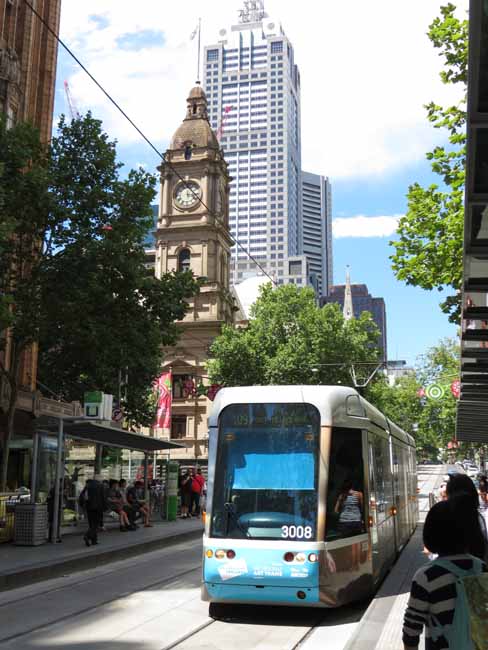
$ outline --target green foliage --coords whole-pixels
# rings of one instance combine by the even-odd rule
[[[392,387],[384,380],[378,381],[368,387],[366,397],[393,421],[409,433],[415,436],[420,454],[429,457],[436,457],[440,448],[446,449],[448,442],[454,438],[456,411],[456,401],[449,389],[450,384],[458,378],[459,366],[459,346],[452,339],[444,339],[437,345],[429,349],[420,359],[414,375],[400,378]],[[444,396],[438,400],[419,397],[418,391],[433,383],[441,384],[447,387]]]
[[[351,384],[349,367],[352,363],[369,362],[374,364],[378,357],[377,343],[378,331],[369,314],[363,313],[360,319],[345,321],[338,306],[330,304],[321,309],[316,306],[313,289],[300,289],[293,284],[274,288],[269,284],[261,288],[261,293],[251,311],[251,319],[246,327],[239,329],[224,327],[222,334],[214,342],[211,348],[211,360],[208,368],[212,381],[230,386],[246,385],[291,384]]]
[[[0,345],[6,341],[5,330],[9,330],[10,362],[7,368],[0,354],[0,380],[7,383],[9,396],[7,437],[3,445],[1,484],[5,484],[9,442],[12,432],[22,353],[33,343],[39,343],[39,380],[65,399],[81,399],[85,389],[98,389],[118,395],[121,379],[129,379],[122,388],[122,408],[129,419],[139,424],[148,424],[154,413],[151,391],[152,380],[159,372],[162,346],[174,343],[177,334],[174,321],[184,318],[188,305],[186,301],[198,291],[198,284],[190,273],[168,274],[159,279],[146,269],[143,239],[153,226],[151,203],[155,195],[156,178],[141,170],[128,172],[125,178],[120,177],[121,163],[117,162],[115,145],[102,130],[101,123],[89,115],[68,123],[62,116],[57,134],[49,148],[41,146],[38,132],[27,124],[19,124],[9,130],[0,121]]]
[[[456,7],[450,3],[441,8],[441,16],[435,19],[429,28],[428,36],[442,58],[445,66],[440,76],[445,84],[461,85],[463,98],[458,105],[443,107],[433,102],[426,105],[428,119],[436,129],[447,130],[447,146],[438,146],[426,155],[433,171],[442,181],[442,185],[433,184],[425,188],[417,183],[412,184],[408,191],[408,206],[406,214],[399,222],[398,230],[399,240],[390,243],[396,250],[391,257],[393,269],[398,279],[427,290],[453,288],[455,293],[447,297],[441,304],[441,308],[452,322],[458,322],[460,313],[460,292],[462,277],[462,261],[466,140],[465,126],[466,118],[466,94],[468,51],[468,21],[455,17]]]
[[[58,212],[64,216],[55,233],[56,254],[52,255],[46,265],[46,278],[41,293],[46,314],[40,334],[40,380],[67,399],[79,399],[85,391],[96,388],[117,396],[122,379],[122,407],[126,416],[136,424],[149,424],[154,416],[151,384],[160,369],[162,347],[175,343],[177,335],[175,321],[183,318],[189,305],[185,302],[199,290],[191,273],[168,274],[158,279],[145,266],[144,238],[153,225],[152,204],[156,179],[142,170],[131,170],[124,181],[119,176],[121,164],[117,162],[115,146],[101,130],[101,123],[89,116],[69,123],[62,118],[52,145],[52,188]]]

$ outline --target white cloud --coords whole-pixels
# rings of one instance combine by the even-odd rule
[[[370,237],[387,237],[393,235],[396,231],[399,220],[402,215],[386,216],[376,216],[370,217],[359,215],[354,217],[344,218],[337,218],[333,220],[333,235],[335,238]]]
[[[438,80],[441,60],[425,35],[429,24],[439,12],[440,0],[411,0],[408,4],[386,0],[317,3],[313,0],[303,0],[300,4],[266,0],[268,14],[278,18],[293,43],[302,81],[302,168],[335,178],[370,175],[383,175],[423,159],[424,152],[443,136],[427,124],[423,105],[432,99],[440,103],[455,100],[452,90]],[[159,0],[140,0],[136,3],[118,0],[63,0],[61,34],[99,80],[152,140],[165,147],[184,116],[186,96],[196,77],[196,39],[190,43],[190,35],[203,8],[200,0],[188,0],[184,3],[170,3]],[[123,144],[143,143],[139,136],[81,71],[76,71],[68,78],[81,109],[89,108],[104,121],[106,129]],[[219,29],[234,23],[242,0],[214,0],[205,4],[205,14],[202,18],[202,44],[217,42]],[[137,52],[122,48],[118,38],[145,30],[164,32],[164,40],[151,39],[150,44]],[[467,8],[468,0],[459,0],[460,11]],[[93,14],[102,19],[95,22]]]

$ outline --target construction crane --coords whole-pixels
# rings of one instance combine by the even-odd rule
[[[217,140],[220,141],[224,131],[225,124],[229,115],[229,114],[233,108],[233,105],[229,105],[224,108],[224,109],[221,121],[216,133]]]
[[[79,119],[80,117],[80,113],[77,107],[71,92],[68,81],[65,79],[64,84],[65,92],[69,109],[70,115],[72,120]]]

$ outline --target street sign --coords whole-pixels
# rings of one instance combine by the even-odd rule
[[[112,413],[112,420],[116,422],[120,422],[124,417],[123,411],[119,408],[115,408]]]
[[[439,384],[430,384],[426,389],[426,396],[430,399],[437,400],[443,397],[445,393],[445,389],[443,385]]]

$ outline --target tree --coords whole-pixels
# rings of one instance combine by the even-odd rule
[[[450,385],[459,375],[459,347],[453,339],[444,339],[421,356],[414,375],[401,378],[392,386],[384,379],[374,383],[368,389],[366,397],[396,424],[415,437],[418,451],[423,455],[431,457],[438,455],[440,449],[446,449],[449,441],[455,436],[456,400],[450,390]],[[435,399],[424,397],[420,391],[435,383],[442,386],[444,390],[442,397]]]
[[[316,306],[313,289],[300,289],[294,285],[287,285],[275,288],[268,284],[261,288],[260,296],[251,309],[251,319],[246,327],[237,330],[227,325],[211,347],[208,370],[212,381],[230,386],[278,384],[350,384],[351,378],[348,369],[352,363],[369,362],[373,364],[380,358],[376,345],[379,333],[370,315],[364,312],[358,320],[345,321],[338,306],[330,303],[321,309]]]
[[[122,380],[129,379],[123,387],[121,405],[127,417],[138,424],[147,424],[153,415],[151,385],[160,368],[162,346],[173,344],[177,336],[175,321],[183,318],[188,307],[186,300],[197,292],[198,286],[191,273],[167,274],[158,280],[147,268],[142,240],[153,225],[151,205],[155,194],[155,177],[141,170],[130,170],[125,179],[120,178],[121,163],[117,162],[115,145],[102,130],[101,123],[88,115],[67,124],[63,116],[49,150],[42,149],[36,132],[25,124],[0,132],[0,163],[8,182],[7,196],[2,196],[0,222],[11,224],[8,231],[0,240],[0,294],[6,315],[0,329],[8,332],[12,353],[10,366],[2,365],[2,374],[10,386],[7,439],[3,446],[1,482],[5,485],[8,459],[8,448],[13,426],[20,359],[30,343],[39,343],[39,378],[53,391],[66,399],[82,399],[84,390],[97,389],[118,395]]]
[[[13,432],[15,411],[19,389],[21,361],[27,349],[38,339],[40,306],[39,288],[41,280],[43,262],[47,253],[47,234],[53,229],[53,213],[50,209],[51,197],[48,191],[48,160],[40,141],[38,131],[25,123],[8,130],[4,119],[0,119],[0,322],[0,392],[6,417],[6,432],[2,442],[2,463],[0,473],[0,491],[5,490],[10,440]]]
[[[412,435],[417,431],[422,411],[422,404],[418,392],[421,387],[415,375],[400,377],[392,386],[384,376],[380,378],[375,382],[368,386],[365,397],[396,424],[404,430]]]
[[[443,83],[460,87],[462,98],[459,104],[446,107],[431,102],[426,106],[428,119],[435,128],[447,130],[448,142],[447,146],[438,146],[426,155],[433,171],[443,183],[423,187],[417,182],[409,187],[407,213],[400,220],[398,227],[399,240],[391,242],[396,251],[391,257],[393,269],[397,278],[407,283],[428,290],[436,289],[440,291],[449,287],[455,291],[441,303],[441,308],[452,322],[458,322],[460,314],[460,291],[462,283],[462,263],[466,142],[466,95],[468,48],[468,21],[458,19],[455,14],[457,8],[451,3],[441,7],[441,16],[435,19],[429,28],[428,36],[444,61],[444,70],[440,73]]]
[[[183,319],[188,306],[185,300],[196,293],[197,287],[191,273],[168,274],[158,279],[145,266],[144,238],[153,225],[152,205],[155,178],[140,170],[130,172],[125,180],[119,180],[114,146],[101,131],[100,122],[87,118],[67,124],[62,121],[52,147],[52,156],[57,204],[66,212],[71,209],[76,216],[70,230],[63,228],[60,234],[65,246],[62,252],[52,258],[47,269],[47,281],[44,285],[47,316],[40,337],[40,376],[42,381],[67,399],[79,399],[85,390],[97,387],[117,396],[123,380],[123,409],[126,417],[138,424],[150,424],[154,414],[151,396],[151,384],[160,367],[162,346],[174,344],[177,334],[175,320]],[[53,286],[59,287],[53,296],[48,288]]]

